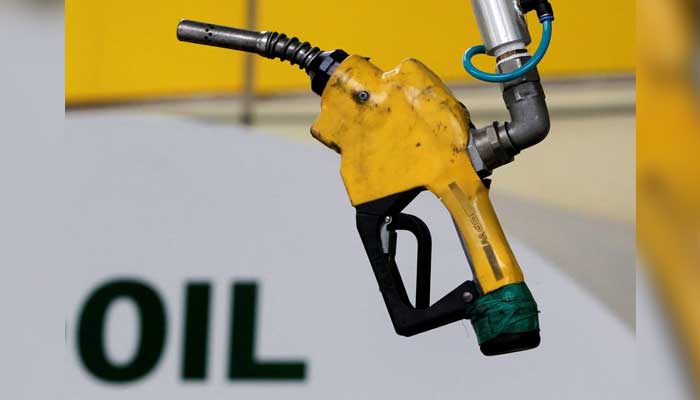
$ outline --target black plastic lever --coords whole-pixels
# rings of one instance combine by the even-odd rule
[[[410,214],[400,213],[392,217],[392,221],[388,226],[388,230],[403,230],[411,232],[416,238],[417,244],[417,252],[416,289],[415,308],[422,309],[429,307],[430,303],[431,263],[432,239],[427,225],[419,218]],[[390,255],[395,258],[395,254]]]

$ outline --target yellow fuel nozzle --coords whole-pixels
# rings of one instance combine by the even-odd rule
[[[341,175],[351,202],[357,212],[357,228],[368,256],[395,329],[401,335],[410,336],[463,319],[470,319],[475,329],[482,352],[488,356],[538,347],[540,340],[537,307],[524,281],[523,274],[509,246],[488,196],[487,180],[478,165],[486,165],[478,152],[484,151],[484,145],[469,150],[472,127],[468,111],[433,72],[417,60],[407,59],[391,70],[383,71],[364,57],[347,55],[344,51],[323,52],[307,43],[272,32],[254,32],[183,20],[177,28],[180,40],[257,53],[266,57],[287,60],[305,70],[311,78],[313,91],[321,95],[321,112],[310,130],[314,137],[341,155]],[[475,280],[467,280],[434,304],[430,305],[431,237],[426,224],[417,217],[401,212],[419,193],[426,190],[432,192],[448,209],[455,223]],[[417,290],[415,304],[409,299],[395,260],[396,230],[405,230],[414,234],[418,240]]]

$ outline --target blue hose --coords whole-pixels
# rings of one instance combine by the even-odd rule
[[[462,60],[464,68],[469,74],[478,79],[483,81],[495,83],[502,83],[517,79],[523,76],[536,67],[546,53],[551,41],[552,33],[552,22],[554,18],[548,15],[544,15],[540,20],[543,26],[543,31],[540,43],[535,53],[526,63],[516,70],[507,73],[497,74],[484,72],[476,68],[471,61],[472,57],[478,54],[486,54],[486,49],[484,45],[473,46],[465,52]]]

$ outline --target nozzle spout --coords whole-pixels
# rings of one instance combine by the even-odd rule
[[[260,32],[241,29],[188,20],[182,20],[177,26],[177,37],[181,41],[207,45],[254,53],[270,59],[278,58],[283,61],[288,61],[294,65],[298,65],[300,69],[307,69],[315,58],[322,52],[318,47],[313,47],[307,42],[302,42],[296,37],[289,38],[284,34],[266,31]]]
[[[218,47],[254,53],[270,59],[278,58],[282,61],[288,61],[293,65],[298,65],[300,69],[305,70],[312,80],[312,90],[320,95],[336,66],[349,55],[341,50],[325,52],[307,42],[302,42],[296,37],[289,38],[284,34],[268,31],[253,31],[188,20],[181,20],[177,27],[177,38],[181,41]]]
[[[248,52],[254,53],[262,55],[265,49],[265,35],[260,32],[252,31],[188,20],[181,20],[177,27],[177,38],[181,41],[207,45]]]

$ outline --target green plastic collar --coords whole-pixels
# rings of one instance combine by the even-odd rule
[[[527,332],[539,330],[538,313],[537,305],[526,284],[522,282],[505,286],[479,298],[467,309],[467,314],[476,333],[479,345],[502,334]]]

